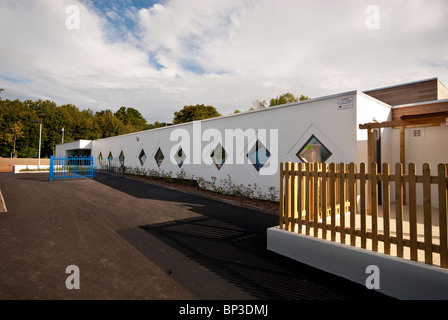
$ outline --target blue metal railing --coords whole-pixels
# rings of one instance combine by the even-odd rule
[[[53,179],[62,179],[85,178],[90,178],[94,176],[94,160],[92,156],[70,157],[58,157],[50,156],[50,170],[49,179],[50,183]]]
[[[124,166],[124,159],[113,159],[109,158],[107,159],[95,158],[92,156],[55,157],[51,155],[50,162],[50,167],[49,180],[50,182],[55,179],[65,179],[88,178],[92,178],[97,175],[104,174],[110,178],[113,176],[124,176],[125,167]]]
[[[118,158],[114,159],[108,158],[107,159],[97,158],[97,159],[94,163],[94,175],[96,176],[101,174],[105,175],[109,178],[113,177],[114,176],[119,176],[123,177],[125,172],[124,159],[120,159]]]

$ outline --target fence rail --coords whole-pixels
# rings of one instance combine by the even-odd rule
[[[415,164],[409,164],[407,174],[403,174],[403,166],[399,163],[395,165],[395,174],[390,174],[389,164],[384,163],[380,174],[375,162],[368,171],[365,164],[361,163],[358,170],[356,164],[297,163],[281,163],[280,178],[280,216],[279,227],[282,229],[387,254],[435,265],[448,268],[447,206],[448,190],[448,164],[438,164],[437,175],[431,176],[430,164],[423,164],[422,175],[417,175]],[[423,193],[423,206],[417,206],[417,189]],[[408,188],[409,205],[402,205],[405,202],[403,188],[406,184]],[[431,188],[437,188],[437,199],[431,198]]]
[[[107,159],[95,158],[92,156],[55,157],[51,156],[50,161],[50,165],[49,180],[50,182],[55,179],[65,179],[88,178],[92,178],[99,174],[106,174],[109,178],[112,176],[124,176],[125,167],[124,164],[124,160],[118,159]]]

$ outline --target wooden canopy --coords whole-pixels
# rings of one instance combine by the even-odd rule
[[[400,162],[404,171],[406,167],[405,148],[406,148],[405,139],[405,128],[427,127],[448,125],[448,100],[442,100],[440,101],[433,101],[429,103],[423,103],[410,106],[397,107],[392,109],[392,120],[384,122],[373,122],[359,125],[359,129],[368,129],[368,169],[370,173],[371,164],[374,162],[374,129],[379,128],[395,128],[400,130]],[[406,190],[404,190],[404,195],[406,195]]]

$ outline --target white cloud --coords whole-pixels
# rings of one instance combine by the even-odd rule
[[[362,0],[321,1],[273,0],[172,0],[141,9],[113,6],[101,15],[92,7],[94,2],[35,0],[37,1],[8,0],[0,2],[0,87],[5,88],[4,97],[48,98],[59,103],[72,103],[81,108],[100,110],[106,108],[116,109],[122,105],[138,108],[149,121],[170,121],[175,111],[189,104],[211,104],[225,115],[236,109],[247,110],[255,99],[266,100],[288,91],[298,95],[303,94],[314,97],[355,89],[367,89],[403,82],[435,77],[446,83],[448,79],[446,60],[448,49],[448,5],[445,0],[417,0],[375,1],[380,13],[380,30],[368,30],[365,25],[366,15],[365,8],[372,3]],[[72,3],[80,8],[80,30],[69,30],[65,27],[66,7]],[[127,18],[133,20],[137,28],[130,30],[123,30]],[[120,21],[119,27],[112,25],[111,21]]]

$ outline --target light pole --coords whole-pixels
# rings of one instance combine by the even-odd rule
[[[62,128],[62,145],[64,142],[64,128]]]
[[[38,158],[38,169],[40,169],[40,165],[41,149],[41,142],[42,126],[42,120],[31,120],[32,123],[38,123],[40,124],[39,135],[39,141]]]

